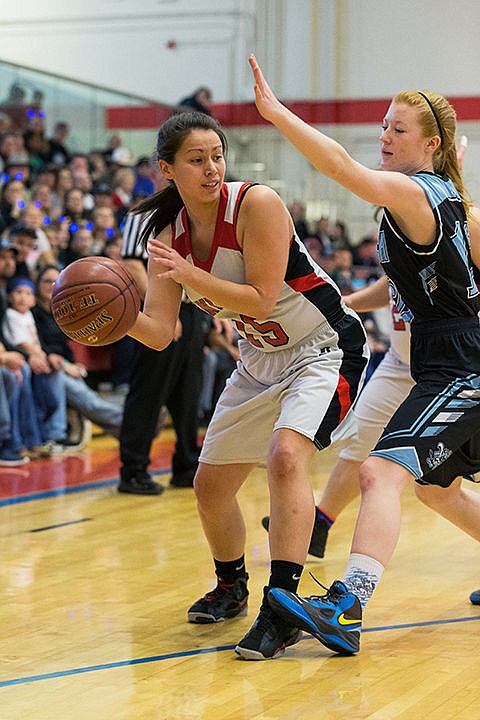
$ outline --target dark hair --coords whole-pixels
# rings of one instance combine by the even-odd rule
[[[226,137],[217,120],[210,116],[200,112],[193,111],[175,114],[166,120],[160,128],[157,137],[156,156],[158,160],[163,160],[170,164],[174,162],[176,154],[191,131],[196,129],[209,130],[216,132],[221,142],[223,153],[227,152],[227,142]],[[139,236],[139,240],[145,247],[149,237],[157,234],[171,223],[183,206],[183,202],[174,183],[170,181],[167,187],[135,205],[131,212],[135,214],[147,214],[148,218]]]
[[[35,229],[30,226],[18,223],[9,228],[8,235],[9,238],[21,235],[25,235],[33,239],[36,239],[36,233]]]

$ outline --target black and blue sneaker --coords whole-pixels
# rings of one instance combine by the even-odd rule
[[[472,592],[469,598],[471,603],[475,605],[480,605],[480,588],[479,590]]]
[[[362,610],[360,602],[356,595],[348,591],[343,582],[336,580],[323,596],[314,596],[303,598],[294,593],[274,587],[268,594],[268,602],[273,611],[293,627],[299,628],[311,634],[330,650],[342,654],[353,654],[359,651],[362,616]]]

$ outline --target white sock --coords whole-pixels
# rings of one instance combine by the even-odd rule
[[[384,571],[384,566],[373,558],[359,553],[351,553],[348,562],[342,581],[350,591],[357,596],[363,609],[371,597]]]

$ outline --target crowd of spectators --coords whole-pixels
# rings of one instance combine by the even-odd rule
[[[37,93],[34,102],[26,103],[17,85],[0,110],[0,467],[20,465],[33,459],[81,449],[89,439],[90,420],[114,436],[119,436],[123,410],[121,394],[114,400],[100,396],[89,373],[82,348],[67,341],[48,312],[52,281],[65,266],[83,256],[104,255],[120,260],[122,222],[134,199],[151,193],[154,188],[149,158],[143,157],[134,162],[128,149],[123,147],[118,136],[112,136],[107,146],[84,153],[72,152],[68,146],[69,125],[58,121],[50,134],[45,131],[45,114],[41,108],[42,95]],[[124,390],[128,377],[121,368],[118,372],[118,385]],[[115,380],[115,358],[110,356],[111,379]]]

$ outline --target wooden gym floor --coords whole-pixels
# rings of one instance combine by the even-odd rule
[[[33,462],[19,469],[0,469],[1,593],[0,719],[7,720],[292,720],[329,719],[480,720],[480,608],[470,605],[467,595],[480,586],[478,544],[420,505],[409,490],[405,493],[402,535],[398,549],[366,613],[361,653],[354,657],[336,657],[311,637],[288,649],[283,658],[261,663],[238,660],[232,649],[254,620],[268,573],[269,555],[267,536],[259,521],[269,510],[264,469],[254,471],[240,494],[248,529],[247,557],[251,597],[249,616],[214,625],[200,626],[186,623],[186,608],[212,586],[213,573],[209,553],[200,528],[192,489],[168,489],[159,497],[117,495],[118,447],[112,438],[96,437],[80,455]],[[357,506],[349,508],[334,526],[323,561],[310,557],[300,588],[302,594],[317,594],[318,588],[308,574],[310,569],[324,585],[342,575]],[[172,433],[169,429],[154,443],[153,469],[167,485]],[[336,456],[332,453],[317,455],[313,468],[314,487],[321,491]]]

